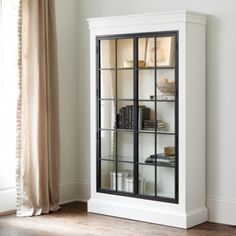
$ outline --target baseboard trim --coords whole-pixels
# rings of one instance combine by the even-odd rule
[[[12,210],[10,211],[0,212],[0,217],[14,214],[16,213],[16,210]]]
[[[225,224],[236,226],[236,200],[232,199],[228,199],[220,198],[212,196],[208,196],[207,201],[207,206],[209,210],[209,221],[211,222]]]
[[[90,194],[90,181],[86,180],[71,180],[69,181],[65,181],[61,182],[60,187],[60,204],[63,204],[75,201],[82,201],[87,202],[89,198]]]
[[[0,191],[0,214],[4,214],[4,215],[8,212],[10,212],[15,211],[16,207],[16,189],[14,187],[10,187],[12,188],[2,189]]]

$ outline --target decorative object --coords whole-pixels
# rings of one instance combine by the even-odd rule
[[[175,92],[175,82],[174,80],[163,77],[162,79],[161,77],[161,79],[157,81],[157,86],[159,91],[166,94],[173,95]]]
[[[127,60],[129,61],[124,61],[123,64],[124,68],[132,68],[133,66],[133,60]],[[145,66],[145,61],[143,60],[139,60],[138,63],[138,67],[141,68]]]
[[[175,42],[174,37],[170,36],[166,37],[157,37],[156,40],[156,66],[159,67],[165,66],[169,67],[174,65],[174,49],[175,51],[174,42]],[[147,38],[146,40],[145,53],[145,66],[148,67],[154,67],[155,63],[155,47],[154,38]]]
[[[165,155],[174,156],[175,154],[175,147],[174,146],[170,146],[168,147],[164,147],[164,151]]]

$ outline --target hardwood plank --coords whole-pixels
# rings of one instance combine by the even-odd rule
[[[70,236],[236,236],[236,227],[227,225],[209,223],[205,223],[187,230],[147,223],[106,216],[97,214],[87,213],[87,207],[86,203],[79,202],[67,203],[69,204],[62,205],[61,210],[57,212],[35,217],[16,217],[15,215],[11,215],[0,217],[0,236],[52,236],[63,236],[61,235]]]

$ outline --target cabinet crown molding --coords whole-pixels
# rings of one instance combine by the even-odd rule
[[[207,21],[207,15],[200,13],[195,12],[186,10],[182,10],[180,11],[160,12],[144,14],[128,15],[117,16],[105,17],[87,18],[90,30],[95,29],[109,28],[118,26],[121,27],[125,27],[136,26],[142,24],[142,25],[146,24],[150,25],[155,24],[180,23],[186,23],[186,22],[206,25]]]

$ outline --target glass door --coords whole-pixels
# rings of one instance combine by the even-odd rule
[[[165,32],[160,33],[120,35],[97,38],[97,191],[102,192],[158,200],[176,203],[178,202],[178,80],[178,57],[177,48],[178,32]]]

